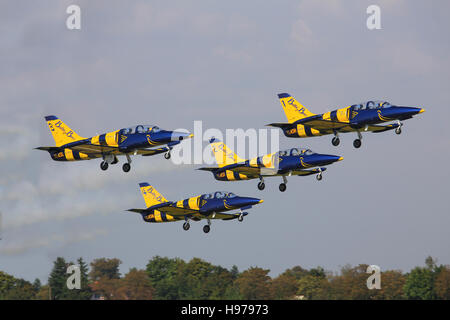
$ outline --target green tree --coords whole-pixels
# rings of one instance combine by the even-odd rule
[[[33,285],[29,282],[23,279],[18,279],[13,276],[6,273],[0,271],[0,300],[27,300],[34,299],[36,292],[34,289]]]
[[[94,281],[98,280],[102,278],[111,279],[120,279],[119,265],[123,262],[116,258],[109,259],[105,258],[100,258],[92,261],[90,265],[91,265],[91,270],[89,274],[90,280]]]
[[[433,285],[434,280],[434,276],[433,272],[429,267],[425,268],[419,267],[415,267],[409,274],[407,278],[403,289],[405,294],[406,298],[416,300],[427,300],[434,299],[435,297]]]
[[[155,290],[155,299],[164,299],[168,300],[175,299],[179,299],[178,287],[176,281],[177,283],[177,277],[178,271],[185,263],[183,260],[178,258],[172,259],[166,257],[154,256],[148,263],[146,267],[146,271],[149,278],[152,286]]]
[[[450,267],[448,266],[441,268],[441,269],[437,275],[435,280],[435,284],[434,285],[436,294],[438,299],[449,300],[450,300]]]
[[[275,299],[289,299],[293,298],[297,291],[297,281],[295,277],[290,274],[284,273],[273,279],[271,284],[272,292],[272,297]]]
[[[243,299],[253,300],[266,299],[272,299],[271,278],[268,276],[269,270],[264,269],[256,267],[252,267],[247,270],[241,273],[235,282],[239,289],[240,294]]]
[[[327,279],[322,277],[318,277],[311,275],[306,275],[297,281],[298,288],[297,293],[298,296],[304,296],[305,299],[312,300],[319,300],[328,298],[327,291],[329,284]]]
[[[233,285],[232,274],[226,269],[219,266],[215,266],[210,263],[198,258],[194,258],[178,269],[177,280],[179,291],[180,299],[220,299],[224,297],[227,287]]]
[[[81,256],[77,261],[77,266],[79,267],[80,275],[80,289],[76,289],[76,288],[69,290],[69,292],[68,299],[75,300],[88,300],[90,299],[92,295],[92,291],[90,286],[88,274],[88,266],[84,261]],[[70,277],[70,274],[66,275]]]
[[[119,285],[115,299],[128,300],[149,300],[153,298],[154,290],[148,277],[146,272],[143,270],[137,270],[136,268],[132,268],[123,278],[119,280]]]
[[[367,278],[370,276],[366,272],[368,265],[366,264],[360,264],[360,265],[353,267],[347,265],[341,268],[341,274],[330,278],[330,287],[329,291],[330,299],[336,299],[340,300],[344,299],[349,300],[371,300],[376,294],[376,290],[369,290],[367,287]]]
[[[371,290],[375,292],[373,299],[378,300],[398,300],[405,299],[403,288],[405,284],[406,280],[406,276],[400,271],[392,270],[388,270],[390,271],[385,271],[381,273],[381,290]]]
[[[50,296],[52,300],[59,300],[70,299],[70,291],[67,287],[67,279],[69,275],[66,273],[67,269],[70,264],[66,262],[63,257],[57,257],[55,261],[54,260],[54,265],[49,277],[48,282],[50,289]]]
[[[307,275],[309,272],[308,270],[303,268],[300,266],[294,266],[293,268],[289,269],[287,269],[284,273],[283,271],[283,275],[289,275],[293,277],[297,280],[301,279],[302,277]]]
[[[230,272],[232,276],[233,280],[237,279],[237,278],[239,275],[239,270],[237,266],[235,265],[234,264],[230,270]]]

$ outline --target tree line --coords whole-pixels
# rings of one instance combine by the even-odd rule
[[[80,257],[75,264],[79,267],[80,281],[80,289],[69,289],[66,282],[70,276],[67,272],[67,268],[74,263],[59,257],[55,260],[46,285],[42,285],[38,278],[32,283],[0,271],[0,299],[5,300],[13,299],[26,300],[76,300],[99,299],[111,300],[154,299],[275,299],[378,300],[419,299],[428,300],[441,299],[450,300],[450,266],[438,265],[434,259],[429,256],[425,261],[425,265],[416,267],[407,273],[397,270],[389,270],[381,272],[381,289],[368,290],[367,279],[371,274],[366,273],[368,265],[345,266],[336,274],[325,270],[321,267],[306,269],[300,266],[294,266],[273,278],[268,275],[270,270],[257,267],[251,267],[241,273],[235,265],[228,269],[197,258],[186,261],[182,259],[154,256],[147,264],[145,270],[133,268],[122,276],[119,270],[121,260],[114,258],[101,258],[93,260],[89,265]]]

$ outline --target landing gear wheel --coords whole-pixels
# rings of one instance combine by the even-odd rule
[[[359,139],[355,139],[353,143],[353,146],[356,148],[360,148],[361,146],[361,140]]]
[[[395,132],[397,135],[401,134],[402,130],[401,131],[401,127],[397,127],[395,130]]]
[[[259,184],[258,182],[258,189],[260,190],[264,190],[265,186],[265,183],[264,182],[260,182]]]
[[[124,163],[122,167],[123,171],[125,172],[129,172],[131,168],[130,164],[128,163]]]
[[[209,225],[205,225],[203,228],[203,232],[205,233],[209,233],[210,229],[210,226]]]
[[[190,226],[191,225],[187,222],[186,221],[183,225],[183,229],[186,231],[189,230]]]
[[[338,146],[340,142],[340,139],[338,137],[334,137],[332,140],[332,145],[334,146]]]
[[[241,222],[244,220],[244,215],[242,214],[241,213],[238,217],[238,221]]]
[[[109,165],[106,161],[102,161],[100,165],[100,167],[103,171],[107,170]]]
[[[171,155],[170,152],[166,152],[164,155],[165,159],[168,159],[166,160],[170,159]]]
[[[316,175],[316,179],[319,181],[322,180],[322,174],[320,173]]]
[[[287,187],[285,183],[281,183],[279,186],[279,190],[282,192],[284,192],[285,191]]]

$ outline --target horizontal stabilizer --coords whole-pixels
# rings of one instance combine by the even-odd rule
[[[203,168],[199,168],[196,170],[200,170],[213,172],[221,168],[215,167],[201,167]]]
[[[268,124],[265,126],[270,126],[274,127],[283,128],[281,129],[288,127],[292,125],[292,123],[270,123],[272,124]]]
[[[52,152],[56,151],[60,151],[60,148],[58,147],[38,147],[34,149],[40,150]]]
[[[127,211],[138,213],[142,214],[142,213],[146,212],[147,209],[128,209]]]

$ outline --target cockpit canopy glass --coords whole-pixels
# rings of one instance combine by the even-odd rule
[[[214,199],[214,198],[218,199],[231,198],[235,198],[236,196],[234,193],[230,192],[217,191],[217,192],[204,195],[203,199]]]
[[[122,129],[123,134],[143,133],[155,133],[161,131],[161,130],[158,126],[148,125],[138,125],[135,127],[133,127]]]
[[[387,108],[391,107],[391,104],[389,102],[380,100],[371,100],[369,101],[353,105],[352,106],[354,110],[359,110],[374,109]]]
[[[309,149],[294,148],[286,150],[280,151],[279,150],[279,155],[282,156],[296,156],[307,155],[311,155],[315,153],[313,151]]]

